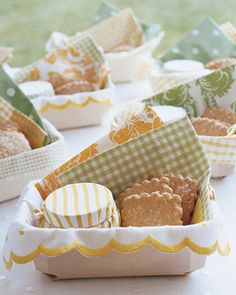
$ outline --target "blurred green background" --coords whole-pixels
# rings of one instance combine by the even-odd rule
[[[101,1],[95,0],[4,0],[0,0],[0,45],[14,47],[14,57],[9,64],[16,66],[22,66],[32,62],[41,57],[44,53],[44,46],[51,33],[56,30],[72,35],[77,31],[81,30],[86,27],[92,15]],[[147,22],[158,22],[166,32],[166,36],[162,43],[160,50],[164,50],[180,38],[183,34],[202,21],[205,17],[210,16],[220,23],[230,20],[236,25],[236,0],[131,0],[111,0],[109,2],[121,8],[131,7],[139,18]]]

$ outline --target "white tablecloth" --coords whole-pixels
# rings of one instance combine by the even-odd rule
[[[85,279],[62,281],[52,281],[44,275],[35,271],[33,263],[21,266],[17,265],[11,273],[6,277],[1,268],[0,271],[0,295],[27,294],[45,294],[49,295],[54,294],[74,294],[78,295],[106,294],[112,295],[131,294],[179,295],[221,295],[223,294],[232,295],[236,294],[236,216],[235,212],[236,204],[236,173],[226,178],[211,181],[216,193],[220,208],[224,217],[225,227],[227,229],[232,249],[231,254],[227,257],[222,257],[218,254],[214,254],[209,257],[205,268],[192,273],[186,276],[177,277],[177,276],[129,278],[99,279]],[[73,156],[91,143],[107,133],[112,116],[112,112],[100,126],[90,127],[71,130],[63,131],[70,156]],[[145,81],[131,84],[122,84],[117,87],[117,96],[115,105],[118,106],[135,98],[145,98],[152,94],[149,84]],[[17,200],[16,199],[0,204],[0,252],[2,249],[8,225],[14,216],[17,209],[15,205]]]

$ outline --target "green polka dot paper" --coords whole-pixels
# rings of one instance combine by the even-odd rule
[[[42,122],[41,118],[31,102],[19,88],[17,84],[11,79],[3,69],[0,69],[0,96],[3,98],[14,107],[14,108],[23,113],[31,119],[36,123],[44,130],[44,126]]]
[[[171,60],[178,59],[189,59],[196,60],[201,62],[206,63],[212,60],[231,56],[236,58],[236,45],[211,18],[208,18],[199,25],[195,27],[174,46],[169,50],[161,57],[161,61],[164,62]]]

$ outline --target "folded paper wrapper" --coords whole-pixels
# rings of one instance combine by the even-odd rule
[[[10,271],[14,263],[26,263],[33,260],[37,269],[56,279],[83,277],[148,275],[175,274],[184,274],[204,266],[207,256],[217,250],[223,255],[227,254],[230,249],[223,236],[221,219],[212,189],[209,185],[210,167],[207,157],[189,120],[184,118],[164,126],[160,119],[150,108],[135,117],[119,130],[113,130],[107,138],[121,139],[121,144],[116,144],[93,156],[87,153],[87,159],[75,165],[70,160],[70,167],[63,165],[55,171],[62,173],[56,177],[60,187],[69,183],[90,182],[103,184],[110,189],[115,199],[128,186],[143,179],[153,171],[157,171],[161,173],[170,172],[196,178],[199,182],[199,196],[195,209],[191,226],[138,227],[101,229],[60,229],[56,228],[44,229],[35,226],[35,212],[40,210],[42,203],[42,196],[36,188],[37,184],[44,185],[42,181],[30,183],[23,192],[20,201],[20,207],[15,221],[10,225],[3,253],[4,266]],[[54,190],[51,185],[47,194]],[[129,138],[122,138],[129,133]],[[56,178],[51,178],[52,183]],[[91,151],[90,147],[87,152]]]
[[[102,89],[98,89],[94,91],[90,92],[77,93],[72,95],[56,95],[40,96],[32,100],[32,102],[41,115],[46,118],[58,129],[62,129],[93,125],[101,123],[104,116],[112,106],[112,101],[115,95],[114,86],[107,72],[104,58],[101,52],[89,37],[79,39],[75,44],[75,48],[70,45],[64,45],[48,54],[45,58],[37,62],[22,69],[15,76],[15,80],[19,83],[27,81],[34,81],[41,80],[53,83],[55,79],[59,79],[61,75],[65,75],[81,79],[81,76],[91,83],[97,88],[102,87]],[[87,67],[89,63],[91,66]]]
[[[76,183],[78,184],[67,185],[58,189],[50,194],[43,203],[41,212],[37,213],[39,217],[39,227],[46,228],[44,227],[59,228],[91,228],[95,227],[100,228],[108,228],[120,226],[120,218],[111,191],[104,186],[94,183]]]
[[[14,108],[14,107],[1,97],[0,98],[0,120],[6,121],[10,121],[14,123],[19,127],[20,131],[24,133],[30,144],[33,149],[42,147],[50,142],[50,140],[46,131],[44,130],[32,120],[23,113]]]
[[[147,105],[172,105],[185,108],[189,116],[201,116],[206,107],[220,106],[234,112],[236,111],[236,102],[235,98],[236,84],[235,76],[236,72],[236,66],[233,65],[209,74],[174,88],[164,91],[142,101]],[[229,136],[214,137],[212,136],[199,136],[200,140],[204,147],[211,162],[212,168],[212,177],[222,177],[233,173],[236,162],[236,154],[235,150],[236,144],[236,135],[231,135]]]
[[[199,25],[195,27],[185,36],[171,48],[161,57],[161,61],[164,62],[171,60],[180,59],[187,59],[196,60],[201,62],[205,64],[210,61],[221,58],[234,57],[236,56],[236,43],[232,39],[229,34],[229,29],[227,26],[223,26],[223,28],[215,23],[211,18],[208,18]]]
[[[149,72],[153,66],[152,52],[160,43],[165,33],[161,31],[157,31],[155,36],[145,41],[144,40],[144,33],[142,28],[130,9],[128,8],[123,10],[115,15],[105,19],[84,31],[80,35],[76,35],[70,39],[73,43],[74,42],[83,35],[90,35],[94,39],[96,43],[104,49],[106,58],[111,68],[111,77],[114,82],[125,82],[135,80],[144,79],[148,77]],[[129,44],[132,38],[132,44],[134,48],[128,51],[116,52],[110,52],[117,46]]]
[[[43,124],[40,116],[29,99],[26,96],[12,79],[3,68],[1,69],[0,70],[0,96],[5,99],[8,103],[12,105],[13,108],[27,116],[43,129],[44,129],[44,125]]]
[[[0,202],[19,196],[23,189],[25,185],[29,183],[30,180],[41,177],[48,173],[53,169],[54,169],[63,162],[65,161],[66,156],[66,152],[64,140],[62,136],[50,123],[43,119],[43,123],[50,139],[51,143],[43,147],[34,149],[30,151],[7,158],[0,161]]]

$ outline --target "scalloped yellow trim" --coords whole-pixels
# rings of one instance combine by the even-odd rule
[[[43,107],[38,110],[41,113],[45,113],[48,109],[61,110],[65,109],[70,106],[83,108],[87,106],[91,103],[94,103],[100,105],[111,107],[113,106],[110,100],[111,99],[100,100],[92,97],[88,97],[85,101],[81,103],[77,103],[69,99],[66,103],[59,105],[54,104],[51,102],[47,102]]]
[[[94,249],[92,248],[88,248],[77,241],[75,241],[68,245],[60,247],[54,248],[48,248],[43,245],[39,245],[34,251],[29,254],[24,256],[20,256],[16,255],[12,250],[10,253],[10,257],[8,261],[3,257],[6,269],[10,271],[14,262],[18,264],[23,264],[31,261],[40,254],[43,254],[47,256],[56,256],[64,254],[71,251],[75,249],[83,255],[90,257],[96,257],[103,256],[107,253],[112,250],[116,250],[124,253],[133,252],[138,250],[144,247],[149,244],[159,251],[172,253],[177,252],[181,250],[186,247],[199,254],[204,255],[209,255],[217,250],[221,256],[226,256],[230,253],[231,249],[229,244],[227,244],[226,248],[222,249],[217,240],[214,245],[210,247],[204,247],[200,246],[193,242],[190,238],[186,237],[179,243],[174,245],[169,245],[163,244],[149,235],[143,240],[137,243],[131,244],[122,244],[117,241],[113,239],[109,242],[103,247]]]

